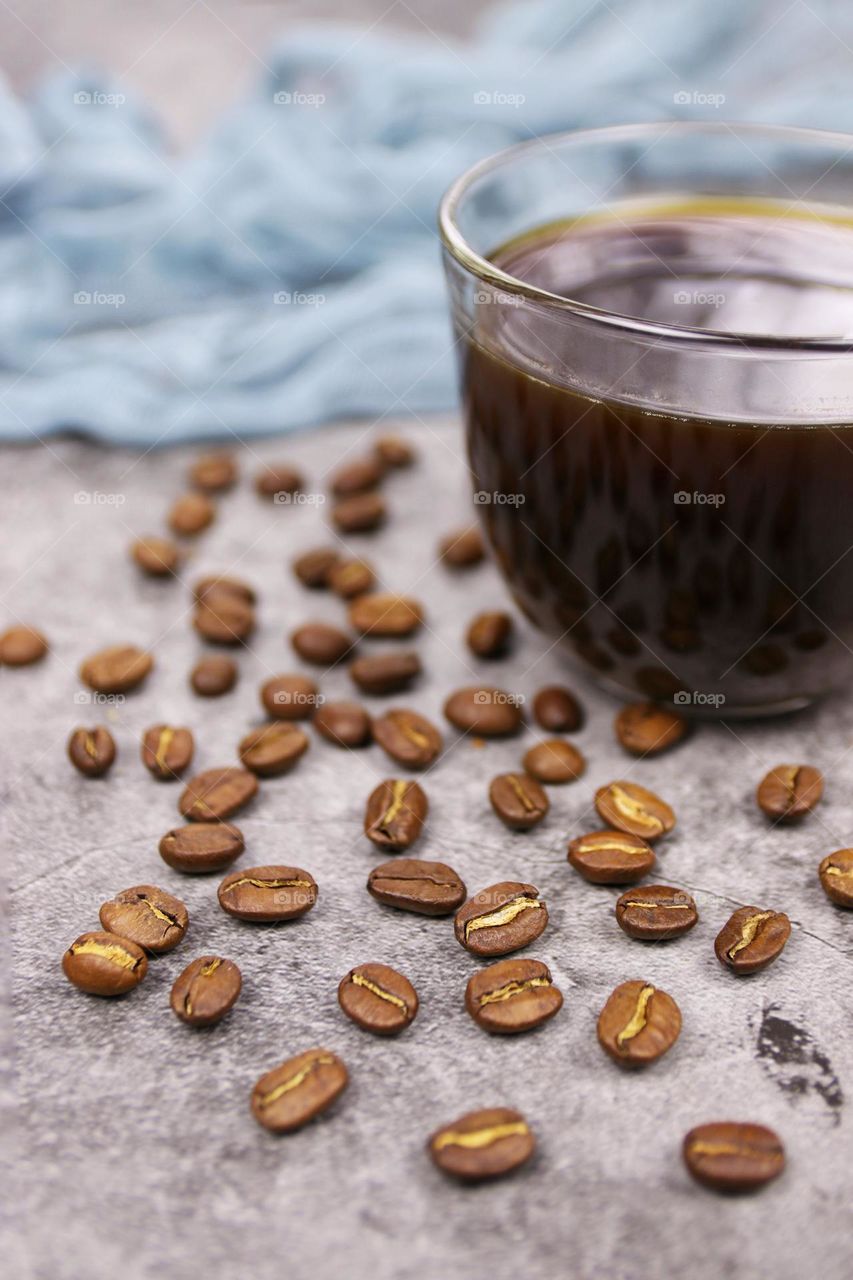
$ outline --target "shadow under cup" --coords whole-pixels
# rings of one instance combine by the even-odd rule
[[[637,126],[564,134],[512,148],[468,171],[444,197],[440,221],[460,366],[475,503],[513,596],[527,617],[611,689],[673,703],[689,715],[762,715],[794,709],[850,681],[853,665],[853,137],[811,131],[699,123]]]

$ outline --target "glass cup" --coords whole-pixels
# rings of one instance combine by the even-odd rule
[[[441,202],[440,227],[459,358],[474,499],[501,571],[525,615],[602,683],[620,694],[663,700],[691,715],[739,716],[788,712],[850,682],[853,666],[853,137],[805,130],[702,122],[613,127],[558,135],[515,146],[474,167],[457,181]]]

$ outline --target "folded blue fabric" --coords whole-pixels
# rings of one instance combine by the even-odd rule
[[[515,141],[562,128],[677,116],[676,91],[725,92],[725,116],[853,129],[849,76],[853,7],[817,0],[780,12],[775,0],[677,0],[526,0],[491,12],[471,43],[455,44],[429,36],[390,38],[328,26],[292,36],[268,59],[273,73],[188,156],[173,158],[145,108],[128,97],[126,88],[93,75],[54,77],[26,104],[0,85],[0,438],[28,439],[71,427],[107,441],[151,445],[196,438],[276,433],[342,416],[420,414],[454,404],[456,376],[435,225],[436,205],[449,183],[475,160]]]

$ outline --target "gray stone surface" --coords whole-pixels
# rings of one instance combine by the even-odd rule
[[[214,879],[180,877],[159,860],[157,838],[175,822],[179,786],[154,783],[137,758],[142,728],[167,717],[195,729],[199,768],[232,762],[238,737],[260,717],[256,688],[267,674],[299,668],[283,637],[301,619],[339,616],[339,603],[301,590],[286,567],[295,551],[323,540],[324,508],[264,506],[246,483],[222,501],[219,522],[198,543],[184,579],[209,571],[243,572],[262,590],[259,634],[240,659],[241,683],[226,699],[204,703],[189,692],[186,676],[201,647],[189,626],[187,587],[140,580],[126,556],[132,534],[156,530],[179,485],[187,451],[136,456],[68,441],[3,453],[3,625],[18,616],[45,627],[54,648],[41,667],[2,674],[2,837],[12,901],[15,1122],[3,1122],[11,1173],[7,1275],[62,1280],[178,1275],[268,1278],[558,1277],[819,1277],[836,1280],[851,1273],[850,1124],[853,918],[827,903],[814,873],[824,853],[852,842],[853,703],[847,697],[779,724],[706,726],[670,757],[634,763],[612,741],[613,701],[579,682],[590,718],[577,740],[591,762],[584,780],[553,792],[552,814],[535,833],[511,836],[490,813],[485,788],[535,737],[478,748],[448,732],[446,753],[425,779],[432,814],[418,852],[456,865],[472,891],[505,877],[534,881],[550,903],[551,925],[530,953],[548,962],[567,999],[559,1017],[535,1034],[509,1041],[486,1037],[463,1012],[462,991],[475,962],[455,943],[450,922],[397,914],[374,903],[363,886],[377,855],[359,833],[365,796],[392,769],[376,747],[349,756],[317,740],[292,776],[268,782],[240,824],[247,837],[246,865],[284,860],[308,867],[320,884],[319,906],[301,922],[271,929],[238,924],[217,908]],[[418,469],[391,479],[388,531],[350,543],[376,560],[384,584],[424,597],[430,622],[418,644],[428,675],[407,701],[438,720],[445,691],[482,676],[526,695],[565,673],[560,657],[526,628],[511,660],[475,667],[459,644],[464,622],[475,609],[505,595],[491,566],[454,578],[434,562],[436,536],[468,517],[460,433],[450,424],[405,428],[422,452]],[[702,917],[693,933],[669,946],[643,947],[620,933],[611,914],[617,892],[584,884],[565,864],[565,837],[595,824],[590,801],[596,786],[620,775],[655,786],[677,809],[680,824],[660,852],[661,878],[694,892]],[[191,912],[190,934],[175,953],[153,961],[143,986],[119,1002],[86,998],[63,981],[59,956],[78,933],[97,926],[98,904],[125,886],[150,880],[180,894]],[[536,1162],[505,1183],[463,1191],[443,1179],[423,1153],[429,1131],[471,1107],[499,1103],[521,1107],[540,1137]],[[788,1145],[788,1173],[757,1198],[723,1201],[691,1183],[679,1159],[680,1138],[695,1123],[727,1116],[772,1124]],[[290,1054],[318,1043],[338,1051],[351,1067],[351,1087],[327,1117],[292,1137],[272,1138],[251,1120],[246,1102],[255,1077]],[[683,1008],[684,1032],[669,1057],[641,1076],[620,1073],[595,1042],[595,1016],[613,985],[642,976],[666,988]],[[414,1026],[392,1043],[369,1037],[340,1014],[336,984],[350,965],[369,959],[395,962],[417,985],[422,1007]],[[787,908],[795,925],[786,953],[765,975],[739,981],[718,966],[711,941],[737,903]],[[211,950],[234,958],[244,972],[244,996],[220,1028],[193,1033],[168,1011],[170,983],[191,957]],[[79,660],[101,645],[128,639],[152,645],[158,664],[147,685],[117,708],[80,704]],[[826,803],[799,829],[770,829],[754,807],[753,786],[770,765],[806,758],[827,773]],[[359,446],[361,427],[337,427],[282,444],[240,448],[245,472],[263,455],[302,463],[315,487],[339,452]],[[82,780],[64,758],[70,728],[102,719],[114,728],[120,756],[108,781]],[[322,680],[326,695],[348,693],[347,674],[338,670]]]

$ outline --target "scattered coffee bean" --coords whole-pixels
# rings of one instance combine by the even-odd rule
[[[479,527],[472,526],[454,531],[442,538],[439,545],[439,555],[444,564],[453,569],[468,568],[481,562],[485,555],[485,547]]]
[[[780,955],[788,940],[791,930],[790,921],[786,914],[770,910],[765,910],[752,906],[745,906],[735,911],[718,935],[715,941],[715,952],[719,961],[738,974],[750,974],[766,967]]]
[[[118,996],[130,991],[142,981],[147,970],[147,961],[144,950],[134,942],[109,932],[94,931],[81,934],[62,956],[62,967],[65,975],[72,984],[85,993],[102,996]]]
[[[328,668],[342,660],[352,649],[355,643],[354,639],[341,629],[321,622],[303,624],[291,634],[291,643],[296,653],[306,662]]]
[[[517,882],[500,882],[477,893],[457,912],[454,923],[456,937],[460,944],[473,954],[480,956],[495,956],[507,954],[528,945],[541,935],[548,922],[548,911],[536,888],[529,884]]]
[[[284,721],[277,721],[252,730],[239,742],[238,755],[244,767],[261,777],[279,776],[290,771],[309,746],[309,738],[297,725]]]
[[[247,770],[236,767],[223,767],[209,769],[195,776],[187,785],[179,800],[179,813],[191,821],[206,822],[227,818],[245,806],[257,794],[258,784],[255,775]]]
[[[384,523],[387,515],[386,504],[380,494],[374,490],[341,499],[333,506],[331,515],[334,525],[343,533],[371,532]]]
[[[667,993],[644,981],[628,981],[620,985],[612,992],[599,1016],[597,1030],[599,1042],[612,1059],[626,1067],[642,1067],[654,1062],[670,1049],[680,1034],[682,1020],[678,1005]]]
[[[418,998],[414,986],[401,974],[385,964],[367,963],[355,967],[341,980],[338,990],[339,1004],[346,1015],[361,1028],[379,1035],[393,1035],[407,1027],[414,1019],[418,1010]]]
[[[370,742],[372,738],[372,721],[366,710],[358,703],[348,701],[324,702],[314,714],[312,722],[315,728],[324,738],[338,746],[348,748],[358,748]]]
[[[172,829],[160,839],[159,852],[164,861],[175,870],[189,874],[204,874],[222,870],[231,864],[244,850],[244,837],[238,828],[224,822],[199,822],[186,826]]]
[[[367,561],[356,559],[339,561],[328,573],[328,584],[334,593],[343,599],[351,599],[371,591],[376,581],[375,571]]]
[[[187,1025],[195,1027],[204,1027],[216,1024],[231,1010],[241,992],[242,980],[238,966],[231,961],[217,956],[201,956],[190,963],[175,981],[170,994],[170,1006],[178,1018]]]
[[[259,496],[275,501],[278,495],[291,495],[304,488],[304,480],[302,474],[294,468],[285,464],[268,464],[256,473],[254,482],[256,491]]]
[[[686,1135],[683,1145],[683,1157],[688,1170],[697,1181],[714,1190],[736,1193],[756,1190],[780,1175],[785,1167],[785,1155],[782,1142],[772,1130],[758,1124],[735,1122],[714,1122],[695,1127]]]
[[[254,588],[242,579],[223,575],[209,575],[196,582],[193,588],[193,597],[198,602],[203,602],[210,596],[230,596],[247,605],[254,606],[257,598]]]
[[[181,900],[155,886],[139,885],[121,892],[101,906],[99,914],[100,923],[105,930],[129,940],[148,951],[157,954],[169,952],[182,941],[189,923],[186,906]]]
[[[369,634],[375,637],[396,637],[407,636],[419,628],[423,621],[423,609],[417,601],[390,593],[371,593],[357,598],[349,607],[349,620],[359,634]]]
[[[607,830],[589,833],[572,840],[568,847],[568,862],[589,882],[599,884],[633,884],[647,874],[655,864],[655,855],[648,843],[640,837],[617,830]]]
[[[688,722],[675,712],[651,703],[640,703],[625,706],[617,716],[614,725],[617,739],[624,749],[634,755],[641,756],[656,755],[671,748],[684,739],[688,729]]]
[[[535,779],[521,773],[507,773],[494,778],[490,784],[489,797],[493,809],[499,818],[511,829],[525,831],[539,823],[546,815],[550,806],[546,793]]]
[[[373,738],[391,759],[411,769],[422,769],[432,764],[441,752],[443,744],[441,734],[425,717],[416,712],[394,707],[373,721]]]
[[[169,781],[177,779],[191,763],[194,753],[194,739],[190,729],[160,724],[152,727],[143,734],[141,756],[144,765],[157,780]]]
[[[534,1029],[555,1015],[563,1005],[563,995],[554,984],[548,967],[542,962],[528,958],[500,961],[473,975],[467,985],[465,999],[467,1011],[478,1025],[495,1034],[513,1034]]]
[[[180,550],[174,542],[163,537],[150,536],[135,541],[131,548],[131,555],[136,564],[145,574],[155,577],[173,576],[181,560]]]
[[[478,614],[471,622],[466,634],[466,643],[474,655],[483,658],[494,659],[504,656],[509,649],[513,636],[514,626],[512,617],[505,612],[493,611]]]
[[[692,929],[698,920],[698,912],[692,896],[684,891],[666,885],[650,885],[632,889],[621,896],[616,903],[615,911],[617,922],[626,934],[633,938],[641,940],[665,940],[678,937]]]
[[[97,692],[105,694],[125,693],[134,689],[144,681],[153,666],[153,657],[149,654],[131,645],[120,645],[107,648],[84,660],[80,668],[80,676],[84,683]]]
[[[239,670],[233,659],[224,655],[212,655],[200,659],[191,672],[190,679],[193,690],[199,695],[205,697],[215,697],[223,695],[231,690],[236,682]]]
[[[467,1183],[499,1177],[514,1171],[529,1160],[535,1149],[535,1138],[523,1116],[517,1111],[507,1108],[492,1108],[470,1112],[436,1131],[428,1141],[427,1149],[435,1164],[444,1172]]]
[[[429,916],[444,916],[456,911],[466,898],[466,885],[452,868],[443,863],[407,858],[395,858],[374,868],[368,877],[367,888],[373,897],[387,906]]]
[[[417,783],[404,780],[387,780],[380,783],[373,791],[368,799],[364,823],[364,834],[378,847],[391,851],[403,850],[410,847],[421,833],[428,810],[428,801],[425,793]]]
[[[339,561],[339,553],[332,547],[319,547],[302,553],[293,560],[292,565],[295,575],[303,585],[311,589],[320,589],[328,586],[331,572]]]
[[[254,1117],[261,1125],[272,1132],[278,1133],[295,1131],[330,1107],[348,1085],[348,1074],[344,1063],[331,1051],[315,1048],[291,1058],[260,1078],[254,1087],[251,1097],[251,1110]]]
[[[399,436],[387,435],[376,440],[374,444],[375,451],[381,463],[387,467],[398,468],[407,468],[415,462],[415,453],[411,445]]]
[[[215,505],[209,497],[202,493],[189,493],[178,498],[173,505],[168,515],[168,524],[173,533],[179,536],[195,536],[205,530],[212,522],[216,513]]]
[[[837,905],[848,908],[853,908],[853,849],[846,848],[836,851],[823,859],[819,867],[820,882],[827,896]]]
[[[228,490],[236,483],[238,472],[236,464],[232,456],[223,452],[213,452],[199,456],[189,468],[188,477],[189,483],[195,488],[214,493]]]
[[[99,777],[104,775],[113,764],[116,754],[116,746],[113,738],[108,729],[103,726],[97,726],[92,729],[78,728],[73,731],[68,741],[67,749],[69,758],[78,771],[88,777]]]
[[[266,681],[261,688],[261,701],[268,714],[273,718],[289,720],[304,720],[310,718],[322,701],[316,685],[310,678],[295,674],[282,674]]]
[[[35,628],[25,625],[10,627],[0,637],[0,664],[13,667],[30,665],[41,660],[49,650],[46,638]]]
[[[286,921],[302,916],[315,906],[318,893],[317,883],[309,873],[297,867],[268,865],[232,872],[221,883],[218,890],[219,903],[227,913],[241,920],[260,923]]]
[[[419,657],[414,651],[400,651],[392,653],[364,655],[354,660],[348,669],[354,682],[363,692],[377,696],[386,695],[407,690],[420,674],[422,669]]]
[[[375,489],[382,481],[386,470],[378,455],[374,454],[363,457],[356,458],[340,467],[332,474],[330,486],[331,491],[336,497],[343,498]]]
[[[198,633],[210,643],[229,645],[243,644],[252,634],[255,628],[255,614],[253,606],[236,594],[211,588],[197,605],[193,615],[193,625]]]
[[[554,785],[569,783],[581,777],[586,769],[586,761],[580,751],[564,740],[555,738],[538,743],[526,752],[522,762],[527,773],[543,784]]]
[[[488,737],[508,736],[517,732],[523,722],[519,697],[502,690],[487,686],[471,686],[459,689],[449,697],[444,706],[444,714],[452,725],[463,732],[469,732],[477,736]]]
[[[778,821],[791,821],[801,819],[815,807],[823,795],[824,783],[822,774],[814,767],[807,765],[780,765],[768,772],[757,789],[757,804],[767,816]]]
[[[550,732],[574,732],[582,728],[585,718],[584,711],[574,694],[563,686],[554,685],[544,687],[537,692],[533,701],[533,715],[540,727]]]
[[[595,794],[595,806],[602,820],[611,826],[630,834],[637,835],[648,841],[652,841],[673,829],[676,820],[672,809],[654,793],[635,783],[618,781],[601,788]]]

